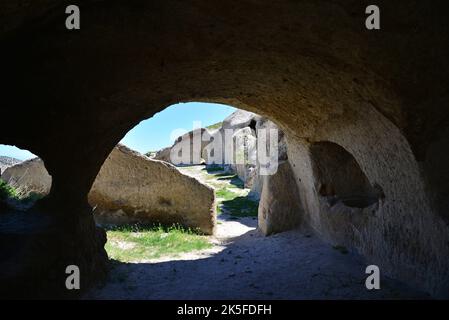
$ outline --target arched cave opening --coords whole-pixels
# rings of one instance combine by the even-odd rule
[[[316,178],[317,191],[320,196],[327,198],[331,206],[340,200],[346,207],[364,208],[376,203],[379,199],[385,197],[380,186],[378,185],[373,186],[370,182],[368,178],[362,170],[356,160],[349,152],[339,145],[335,143],[326,141],[318,142],[312,144],[310,150]]]
[[[164,121],[165,113],[190,108],[190,103],[170,107],[132,129],[112,152],[106,160],[97,176],[89,195],[89,202],[94,208],[93,212],[96,223],[106,228],[107,237],[106,250],[110,259],[116,262],[115,276],[132,277],[135,271],[125,263],[134,263],[160,265],[162,277],[169,267],[177,270],[176,281],[192,282],[192,291],[198,291],[200,279],[186,273],[184,264],[203,271],[204,281],[208,282],[217,276],[213,270],[234,279],[221,282],[224,287],[229,283],[253,281],[270,266],[260,267],[256,265],[260,251],[265,251],[264,260],[277,254],[276,239],[264,239],[270,235],[298,229],[303,213],[287,154],[286,136],[276,124],[263,116],[235,108],[224,117],[213,123],[206,123],[195,131],[179,130],[177,126],[184,126],[185,122],[176,123],[176,118],[172,117],[169,122],[172,130],[170,144],[142,149],[135,143],[137,132],[147,125],[158,126],[158,121]],[[270,161],[267,165],[278,168],[268,173],[261,170],[257,155],[260,149]],[[201,292],[195,292],[195,297],[206,297],[211,293],[213,297],[228,296],[230,292],[217,293],[211,284]],[[112,294],[106,288],[91,293],[96,297]],[[203,139],[196,150],[192,140],[197,132]],[[248,288],[242,289],[242,296],[248,295],[248,291],[258,286],[251,282]],[[283,265],[288,263],[287,256],[281,255],[279,259]],[[173,296],[176,288],[167,290],[164,294]],[[217,112],[216,108],[209,106],[204,112]],[[145,157],[131,150],[133,147],[146,155]],[[270,139],[276,139],[276,144],[270,145]],[[260,135],[266,135],[266,139],[259,139]],[[224,141],[226,136],[230,137],[230,141]],[[178,290],[177,298],[183,294]]]
[[[142,245],[141,237],[152,237],[163,233],[166,239],[179,232],[186,231],[184,241],[196,241],[197,246],[210,247],[209,243],[202,243],[204,238],[195,235],[207,235],[209,240],[217,236],[222,239],[239,236],[258,228],[258,216],[264,221],[259,227],[265,235],[292,229],[298,226],[301,213],[299,206],[292,206],[288,213],[282,214],[281,205],[288,200],[279,198],[281,206],[273,207],[273,183],[278,187],[293,182],[288,178],[289,166],[286,162],[286,143],[284,133],[270,120],[254,113],[223,105],[199,103],[185,103],[171,106],[133,128],[114,149],[106,160],[96,178],[88,197],[97,224],[107,229],[108,242],[105,247],[110,257],[123,263],[160,257],[167,259],[173,258],[172,251],[153,253],[161,248]],[[274,147],[268,144],[269,139],[261,140],[263,152],[267,154],[275,147],[279,149],[272,156],[272,166],[280,167],[279,173],[275,171],[267,174],[261,171],[257,153],[258,135],[266,135],[274,132],[278,142]],[[196,113],[196,108],[202,108],[203,112],[191,123],[186,123],[187,112]],[[165,136],[159,133],[158,140],[154,142],[155,128],[164,131]],[[195,249],[193,245],[181,248],[182,254]],[[259,199],[263,205],[263,214],[259,214]],[[265,185],[267,190],[261,193]],[[179,244],[171,243],[173,247]],[[296,216],[287,218],[282,216]]]
[[[370,263],[378,265],[382,272],[436,296],[448,297],[449,237],[447,221],[447,113],[447,19],[443,1],[436,5],[421,1],[397,2],[383,1],[381,12],[396,12],[383,31],[367,31],[363,25],[364,8],[339,1],[278,1],[256,6],[254,1],[224,2],[196,2],[164,1],[137,7],[127,2],[100,3],[82,8],[88,22],[81,31],[63,29],[64,9],[27,0],[24,5],[0,5],[6,14],[1,32],[3,89],[1,143],[17,143],[31,150],[38,150],[53,178],[52,190],[42,203],[51,217],[52,226],[28,242],[37,244],[23,266],[33,266],[29,277],[0,282],[6,287],[28,292],[27,280],[47,277],[41,287],[59,297],[75,294],[66,290],[64,267],[75,262],[83,272],[83,289],[97,282],[107,261],[104,249],[105,233],[95,226],[87,197],[103,163],[124,134],[140,121],[179,101],[217,101],[268,116],[283,128],[287,136],[288,154],[279,168],[282,174],[269,179],[266,197],[261,195],[257,222],[264,221],[264,234],[276,233],[291,225],[291,216],[282,213],[298,211],[296,207],[282,203],[299,204],[306,224],[314,231],[301,237],[286,233],[270,237],[270,246],[251,251],[244,243],[254,243],[250,233],[235,244],[231,253],[216,254],[204,262],[212,262],[205,271],[188,262],[119,267],[136,271],[125,284],[140,286],[141,298],[160,298],[171,287],[181,289],[178,297],[224,297],[221,289],[232,298],[342,298],[374,298],[397,297],[383,285],[382,294],[367,291],[363,284],[364,268],[327,250],[317,239],[356,247]],[[258,272],[239,262],[246,250],[254,256],[251,263],[261,266]],[[198,283],[219,283],[218,288],[203,285],[192,291],[195,277],[174,278],[175,273],[194,274]],[[154,202],[168,209],[175,204],[174,199],[161,195]],[[313,146],[313,141],[332,141],[350,153],[351,157],[333,145]],[[104,297],[127,297],[128,291],[104,292]],[[141,269],[150,270],[154,277],[141,278]],[[288,189],[283,182],[287,176],[293,180]],[[40,259],[42,268],[37,268],[32,258]],[[58,293],[52,292],[52,283],[60,287]],[[326,155],[335,154],[337,161]]]

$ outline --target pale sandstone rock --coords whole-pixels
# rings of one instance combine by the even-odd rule
[[[326,223],[330,213],[321,208],[312,168],[317,159],[310,155],[310,145],[317,141],[330,141],[340,145],[353,155],[370,182],[380,185],[386,195],[377,215],[360,228],[349,228],[348,243],[381,269],[383,273],[436,294],[449,288],[449,234],[447,202],[449,171],[440,169],[447,167],[449,98],[447,4],[443,1],[382,1],[382,11],[394,13],[394,18],[381,37],[367,36],[362,20],[359,25],[353,15],[365,9],[345,0],[327,1],[276,1],[264,6],[245,0],[237,2],[205,1],[187,2],[159,1],[158,5],[136,6],[124,1],[108,6],[93,6],[89,13],[89,37],[75,37],[67,42],[67,34],[56,27],[60,22],[50,0],[2,1],[0,23],[4,42],[2,75],[5,80],[2,109],[2,143],[16,143],[40,153],[56,181],[52,201],[56,206],[64,202],[64,193],[73,192],[73,197],[64,209],[73,216],[70,208],[83,205],[91,183],[109,153],[124,134],[140,120],[146,119],[171,103],[182,101],[199,101],[225,103],[268,116],[282,126],[287,135],[289,156],[300,192],[306,219],[321,238],[333,243],[337,239]],[[78,238],[67,236],[61,244],[61,248],[70,248],[71,241],[86,240],[75,250],[66,250],[71,258],[84,257],[96,243],[85,223]],[[404,31],[404,26],[420,26],[411,32]],[[349,217],[347,227],[358,223]],[[85,260],[97,262],[93,253]],[[23,25],[19,32],[9,32]],[[57,55],[48,54],[55,47]],[[33,32],[42,26],[44,32]],[[79,213],[79,224],[85,217]]]
[[[199,230],[206,234],[213,234],[216,220],[215,209],[215,198],[213,189],[203,184],[194,178],[184,175],[174,166],[166,162],[150,159],[119,144],[110,154],[99,172],[88,196],[89,202],[94,208],[94,215],[96,222],[102,225],[115,225],[135,223],[158,223],[167,224],[178,223],[184,226]],[[2,178],[11,184],[32,192],[43,194],[49,194],[51,185],[51,177],[48,173],[41,159],[37,158],[7,169]]]
[[[268,175],[263,177],[263,187],[258,210],[258,225],[261,232],[266,235],[286,231],[297,227],[300,223],[303,212],[298,200],[299,194],[290,165],[287,161],[279,163],[277,173],[273,175]]]
[[[112,152],[101,169],[89,194],[89,201],[95,208],[96,221],[102,224],[147,223],[160,222],[164,224],[179,223],[190,228],[199,228],[203,233],[212,234],[215,226],[215,203],[213,189],[203,184],[194,178],[182,174],[177,168],[170,164],[161,161],[151,160],[119,144]]]
[[[17,164],[21,162],[20,160],[11,157],[5,156],[0,156],[0,176],[7,168]]]
[[[246,188],[251,188],[254,175],[253,173],[256,167],[257,157],[257,138],[254,131],[249,127],[245,127],[240,129],[235,132],[233,137],[234,149],[234,158],[235,160],[233,164],[231,164],[231,169],[237,174],[239,178],[243,181]]]
[[[17,190],[20,194],[25,195],[32,193],[42,194],[46,195],[50,192],[51,184],[51,177],[45,168],[43,161],[39,158],[35,158],[15,165],[8,168],[2,173],[1,178],[6,182]]]
[[[191,165],[203,164],[205,160],[203,158],[204,153],[203,151],[205,147],[209,144],[209,141],[203,141],[203,135],[206,137],[210,135],[209,130],[205,128],[201,128],[197,130],[198,136],[194,138],[194,132],[193,130],[183,135],[178,137],[171,147],[164,148],[157,152],[154,158],[156,160],[160,160],[178,165],[178,164]],[[201,139],[201,141],[195,143],[198,143],[200,150],[194,150],[194,145],[194,139]],[[187,157],[187,155],[183,158],[182,150],[186,150],[189,154]],[[181,160],[181,162],[177,163],[177,160]]]
[[[167,162],[170,162],[170,153],[171,147],[167,147],[157,151],[157,152],[153,159],[155,160],[159,160]]]

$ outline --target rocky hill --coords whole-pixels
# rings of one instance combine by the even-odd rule
[[[21,160],[14,158],[6,156],[0,156],[0,175],[2,174],[5,169],[21,162]]]

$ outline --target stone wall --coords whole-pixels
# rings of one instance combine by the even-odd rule
[[[25,196],[31,193],[35,193],[45,195],[49,193],[50,191],[52,180],[46,169],[42,160],[38,158],[34,158],[7,168],[1,175],[2,179],[17,190],[19,194]]]
[[[447,294],[449,260],[443,257],[449,254],[449,231],[443,220],[433,214],[429,196],[426,191],[419,165],[413,157],[410,147],[399,131],[387,120],[375,110],[367,108],[366,112],[358,114],[356,120],[344,127],[335,122],[330,122],[317,131],[315,138],[318,143],[302,139],[288,138],[288,155],[300,193],[300,198],[305,210],[305,220],[322,238],[331,243],[345,246],[361,253],[372,263],[377,264],[385,273],[402,279],[413,285],[419,286],[425,283],[427,290],[443,297]],[[347,205],[342,201],[328,198],[337,192],[323,191],[323,184],[328,183],[317,168],[327,162],[317,158],[316,145],[322,145],[324,140],[326,145],[331,141],[347,151],[358,164],[365,177],[356,180],[368,179],[369,184],[364,183],[357,190],[366,195],[374,196],[377,200],[370,201],[360,208]],[[343,168],[334,168],[334,178],[340,184],[351,187],[351,174],[343,174]],[[332,170],[332,166],[328,166],[323,170]]]
[[[183,135],[178,137],[171,147],[164,148],[157,152],[154,158],[156,160],[160,160],[178,165],[195,165],[204,163],[203,154],[203,150],[209,142],[202,140],[204,134],[206,138],[209,134],[209,130],[205,128],[200,128],[195,131],[191,131]],[[198,150],[194,150],[194,147],[200,149]],[[187,154],[183,154],[184,151]]]

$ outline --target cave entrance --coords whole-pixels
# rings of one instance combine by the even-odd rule
[[[221,249],[214,244],[219,237],[223,241],[256,230],[260,195],[263,181],[259,173],[257,158],[257,139],[258,129],[266,127],[268,120],[256,114],[225,105],[206,103],[184,103],[168,107],[151,118],[142,122],[125,135],[121,142],[111,153],[100,170],[89,194],[89,202],[94,208],[94,217],[97,223],[106,229],[108,239],[106,249],[110,258],[122,262],[132,262],[158,259],[169,260],[188,255],[215,253]]]
[[[277,255],[278,247],[291,240],[286,238],[280,244],[278,239],[264,236],[296,228],[299,219],[269,219],[268,214],[285,212],[288,206],[290,213],[300,216],[301,212],[296,205],[283,206],[287,199],[275,194],[285,189],[293,189],[294,180],[289,169],[284,133],[269,119],[253,113],[223,105],[188,103],[169,107],[148,120],[142,122],[126,135],[104,163],[89,194],[89,201],[94,208],[94,216],[97,223],[106,229],[107,237],[106,251],[115,264],[109,288],[121,280],[127,283],[135,276],[136,268],[129,268],[129,263],[138,265],[142,268],[151,268],[157,266],[160,277],[170,277],[175,284],[168,289],[166,281],[159,279],[158,285],[165,286],[161,295],[183,297],[182,286],[190,282],[195,297],[224,297],[235,291],[228,288],[221,293],[212,282],[234,286],[243,280],[250,283],[242,285],[241,296],[249,296],[249,291],[260,290],[255,279],[269,267],[265,260]],[[202,138],[196,149],[191,119],[204,125],[193,125]],[[259,203],[263,197],[267,197],[264,203],[263,226],[259,224]],[[113,294],[107,288],[91,293],[96,297]],[[280,255],[280,264],[288,264],[287,256]],[[209,283],[203,292],[197,292],[204,282]],[[260,161],[258,151],[263,150],[264,158]],[[164,129],[165,137],[160,131],[154,132],[154,128]],[[282,228],[272,228],[279,221]],[[269,298],[271,292],[259,293]],[[299,197],[293,198],[288,201],[299,202]],[[267,169],[275,166],[279,167],[271,172]],[[258,140],[261,134],[266,135],[264,140]],[[290,185],[283,183],[289,177]],[[153,275],[145,273],[146,280]],[[201,110],[199,114],[195,114],[197,107]],[[264,187],[269,191],[262,194]],[[176,293],[166,291],[177,289]],[[193,275],[189,270],[196,270]],[[177,127],[190,128],[182,130]],[[132,149],[139,151],[138,155]]]

